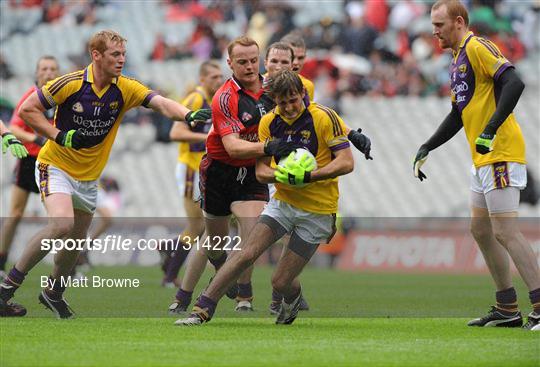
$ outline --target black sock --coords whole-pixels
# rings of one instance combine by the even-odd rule
[[[243,284],[238,283],[238,292],[237,299],[243,300],[247,300],[251,301],[253,298],[253,294],[251,281],[247,283]]]
[[[283,298],[282,294],[277,291],[274,288],[272,291],[272,302],[277,303],[281,303]]]
[[[496,297],[497,309],[503,314],[508,315],[513,314],[519,311],[518,306],[517,299],[517,295],[514,286],[505,290],[499,291],[496,292]]]
[[[300,294],[301,292],[301,288],[296,292],[294,292],[290,295],[284,295],[284,299],[285,303],[289,304],[289,305],[293,303],[291,302],[294,302]]]
[[[529,298],[531,302],[533,309],[534,312],[538,314],[540,314],[540,288],[538,288],[529,292]]]
[[[61,280],[63,278],[57,279],[52,278],[50,275],[47,281],[48,285],[45,289],[46,294],[50,298],[54,300],[60,300],[66,288],[62,283]]]

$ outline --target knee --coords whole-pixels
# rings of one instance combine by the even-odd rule
[[[255,262],[257,258],[256,254],[252,251],[246,250],[248,251],[244,251],[237,256],[240,263],[243,268],[246,268],[250,266]]]
[[[471,221],[470,231],[473,237],[479,245],[483,245],[482,244],[487,242],[492,235],[492,230],[489,224],[490,223],[482,223],[473,221],[472,223]]]
[[[49,226],[51,234],[51,237],[56,238],[61,238],[66,236],[70,234],[74,227],[74,222],[73,218],[63,218],[59,219],[55,218],[49,222]]]
[[[11,220],[17,223],[21,220],[22,217],[24,212],[24,208],[15,208],[11,210],[10,214]]]
[[[188,224],[189,229],[191,233],[195,236],[202,236],[205,230],[204,221],[202,218],[191,218]]]

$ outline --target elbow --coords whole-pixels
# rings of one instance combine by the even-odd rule
[[[354,163],[351,163],[347,168],[346,174],[348,174],[352,172],[353,172],[354,168]]]
[[[516,82],[516,88],[520,89],[519,90],[520,95],[521,95],[525,88],[525,86],[524,82],[520,79],[519,78]]]
[[[237,149],[234,147],[225,147],[228,154],[231,158],[236,159],[242,159],[244,158],[242,154],[241,150]]]
[[[172,141],[179,141],[179,137],[178,136],[174,131],[174,129],[170,129],[172,130],[169,133],[169,139]]]
[[[345,175],[351,173],[354,169],[354,161],[352,160],[349,161],[347,161],[346,166],[345,164],[343,172],[344,171],[343,175]]]
[[[264,184],[269,182],[264,182],[266,181],[265,178],[260,169],[256,169],[256,178],[258,182]]]
[[[17,111],[20,118],[26,122],[29,121],[29,113],[31,112],[31,108],[30,108],[24,104],[18,109],[20,110]]]

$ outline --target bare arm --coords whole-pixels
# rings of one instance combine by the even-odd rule
[[[152,98],[148,104],[149,107],[155,111],[160,113],[165,116],[173,120],[185,121],[185,116],[190,110],[184,106],[168,98],[158,95],[157,95]]]
[[[265,155],[264,150],[264,143],[260,142],[251,142],[241,139],[240,138],[238,133],[233,133],[222,137],[222,141],[225,148],[230,157],[236,159],[245,159],[256,158],[261,157]]]
[[[256,176],[257,180],[261,183],[274,183],[276,182],[274,174],[274,170],[271,166],[271,157],[265,157],[267,156],[257,159],[256,168]]]
[[[45,110],[38,97],[37,92],[33,92],[22,104],[19,110],[19,116],[25,121],[27,125],[34,129],[38,134],[51,140],[54,140],[60,131],[54,126],[50,124],[44,114]]]
[[[334,153],[335,158],[327,165],[319,169],[317,169],[311,172],[311,182],[323,180],[340,176],[345,175],[353,171],[354,167],[354,159],[350,148],[346,148],[335,152]]]
[[[207,139],[207,134],[198,132],[194,132],[187,126],[185,122],[179,121],[175,121],[175,122],[170,132],[170,139],[173,141],[192,143],[203,142]]]
[[[10,132],[8,128],[5,125],[1,119],[0,122],[0,135],[2,135],[6,133],[9,133]]]
[[[12,124],[10,127],[12,132],[21,142],[25,143],[29,142],[33,142],[40,136],[36,134],[26,131],[18,126]]]

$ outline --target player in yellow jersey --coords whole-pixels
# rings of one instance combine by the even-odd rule
[[[293,51],[292,46],[285,42],[279,42],[272,43],[267,49],[264,62],[264,67],[267,72],[263,75],[264,79],[264,86],[268,87],[271,83],[273,77],[283,70],[293,70],[293,62],[297,59]],[[269,306],[270,314],[277,315],[281,307],[283,296],[273,289],[272,294],[272,300]],[[313,100],[314,87],[312,82],[304,78],[299,75],[302,81],[303,86],[307,93],[305,95],[306,103]],[[271,111],[275,106],[275,101],[267,91],[263,97],[266,110]],[[309,306],[305,298],[301,298],[301,303],[300,310],[309,310]],[[273,196],[276,190],[274,185],[270,184],[269,189],[270,197]],[[287,235],[279,242],[285,243],[289,240]],[[283,248],[283,255],[285,248]],[[305,57],[305,48],[304,55]]]
[[[211,120],[199,122],[193,126],[189,125],[182,121],[176,121],[170,133],[171,140],[180,142],[176,176],[179,190],[182,197],[188,223],[181,235],[181,239],[187,243],[180,249],[175,249],[167,266],[164,282],[172,282],[178,277],[178,272],[190,249],[189,244],[195,244],[195,238],[202,236],[204,231],[204,220],[200,206],[198,202],[200,198],[199,183],[199,166],[202,158],[206,151],[205,144],[208,132],[212,125]],[[181,102],[187,107],[191,109],[210,108],[214,94],[223,83],[223,73],[219,64],[214,61],[204,61],[199,68],[199,75],[200,85]],[[204,270],[207,261],[207,257],[203,250],[195,248],[188,261],[182,283],[178,289],[174,301],[169,307],[169,313],[177,313],[185,311],[191,302],[194,289]]]
[[[189,317],[177,321],[176,325],[200,325],[212,318],[219,300],[225,293],[229,285],[271,245],[288,233],[292,234],[285,253],[280,259],[272,279],[272,287],[283,295],[282,306],[276,320],[276,324],[291,324],[297,316],[302,292],[297,278],[316,250],[320,243],[328,243],[334,233],[339,194],[338,189],[338,177],[353,171],[354,162],[345,131],[345,124],[333,110],[304,100],[305,90],[299,75],[290,70],[284,70],[272,79],[269,90],[277,105],[274,111],[263,116],[259,126],[259,140],[278,139],[299,143],[316,157],[298,161],[288,156],[284,167],[277,167],[270,157],[258,158],[256,169],[258,182],[276,183],[277,192],[264,209],[257,223],[250,233],[239,254],[223,264],[210,284],[199,298]],[[313,170],[316,161],[318,168]]]
[[[171,119],[191,121],[209,119],[211,112],[207,110],[191,111],[181,104],[158,95],[136,80],[123,76],[122,72],[126,59],[126,40],[119,34],[113,31],[100,31],[92,36],[89,42],[89,51],[92,62],[86,69],[65,75],[51,81],[28,97],[19,110],[21,118],[39,134],[49,139],[38,155],[36,166],[36,179],[49,220],[48,224],[31,239],[20,258],[0,286],[0,316],[14,316],[12,306],[9,302],[29,271],[51,250],[50,241],[58,239],[86,239],[88,228],[92,220],[97,201],[97,182],[106,163],[119,126],[126,111],[140,105],[151,108]],[[61,318],[69,318],[74,314],[63,297],[66,277],[70,274],[80,251],[63,247],[55,256],[53,270],[48,281],[48,286],[39,294],[39,301]],[[55,106],[54,126],[48,122],[43,112]],[[22,310],[17,316],[23,315]]]
[[[283,37],[280,42],[283,42],[287,44],[292,48],[294,57],[293,56],[292,70],[298,73],[309,96],[310,101],[314,100],[314,83],[300,74],[305,62],[307,53],[304,38],[296,32],[291,32]],[[348,138],[353,145],[361,152],[364,154],[366,160],[371,160],[373,159],[370,154],[371,150],[371,141],[366,135],[362,134],[362,128],[355,130],[347,126],[346,130]]]
[[[534,252],[520,232],[518,222],[518,211],[520,192],[526,185],[525,146],[523,135],[513,113],[524,87],[513,66],[492,42],[476,36],[468,30],[468,12],[459,0],[439,0],[432,7],[431,14],[433,33],[438,39],[440,47],[451,49],[453,53],[453,61],[450,68],[452,109],[433,136],[421,146],[414,161],[414,173],[421,181],[427,177],[420,169],[430,152],[450,139],[463,127],[470,147],[473,163],[471,171],[471,232],[480,248],[496,286],[496,304],[487,315],[470,321],[469,326],[494,326],[517,327],[522,326],[522,317],[518,307],[516,292],[513,286],[509,264],[509,254],[529,290],[529,297],[533,307],[524,329],[540,329],[540,273]]]

